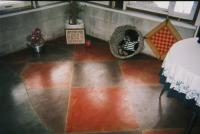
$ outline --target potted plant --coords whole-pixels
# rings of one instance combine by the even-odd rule
[[[78,1],[70,1],[68,6],[67,10],[69,14],[69,19],[68,24],[72,25],[76,25],[79,24],[80,19],[77,18],[79,18],[79,14],[82,10],[83,12],[83,5],[82,7]]]
[[[45,41],[42,34],[41,30],[39,28],[35,28],[32,30],[32,34],[27,36],[27,41],[28,41],[27,45],[32,48],[33,52],[39,54],[40,54],[41,51],[44,44],[44,40]]]
[[[77,1],[70,1],[67,7],[67,10],[66,10],[69,15],[68,20],[67,18],[65,26],[66,30],[66,36],[67,44],[85,44],[85,36],[84,25],[83,21],[79,18],[79,14],[83,11],[83,6]],[[72,38],[72,35],[76,35],[76,37],[82,37],[82,41],[81,39],[75,39],[73,42]],[[77,35],[78,34],[80,35]]]

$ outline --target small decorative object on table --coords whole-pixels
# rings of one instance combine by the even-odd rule
[[[36,28],[32,30],[32,34],[28,36],[27,37],[27,41],[28,41],[27,45],[32,48],[32,49],[34,52],[35,53],[38,55],[40,55],[40,53],[42,50],[42,48],[44,44],[44,40],[41,30],[38,28]]]

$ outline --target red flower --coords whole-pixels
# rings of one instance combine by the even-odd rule
[[[31,43],[35,45],[37,45],[43,42],[44,40],[42,36],[41,30],[38,28],[36,28],[32,30],[31,39]]]

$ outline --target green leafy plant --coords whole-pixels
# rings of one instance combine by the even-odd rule
[[[78,1],[70,1],[68,7],[67,6],[67,11],[69,14],[69,24],[74,24],[72,25],[77,24],[77,20],[79,16],[79,13],[83,11],[83,5],[82,7]]]

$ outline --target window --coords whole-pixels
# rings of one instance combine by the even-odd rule
[[[193,20],[196,12],[197,10],[198,1],[127,1],[126,3],[126,7],[134,9],[143,10],[151,12],[153,12],[161,14],[168,15],[174,17],[190,20]]]
[[[19,9],[20,7],[20,9],[24,8],[28,8],[29,7],[30,9],[31,5],[31,2],[29,1],[6,1],[0,0],[0,13],[3,12],[7,12],[13,10]]]
[[[40,7],[54,4],[62,2],[63,1],[37,1],[38,3],[39,8]]]
[[[8,14],[10,13],[22,11],[31,9],[35,8],[44,7],[42,6],[47,6],[60,3],[64,2],[62,1],[12,1],[0,0],[0,15]]]
[[[109,6],[110,2],[108,1],[91,1],[89,2],[95,3],[101,5]]]

